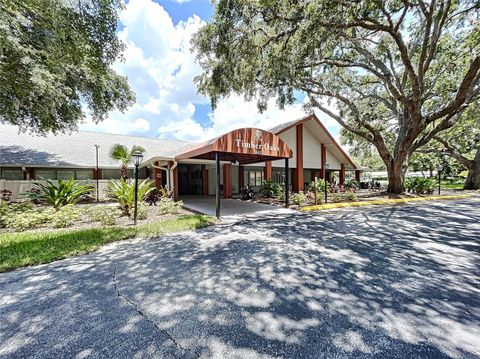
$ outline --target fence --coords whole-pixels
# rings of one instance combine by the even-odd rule
[[[18,180],[10,180],[0,179],[0,190],[8,190],[12,192],[12,200],[20,200],[23,198],[21,194],[26,192],[29,189],[33,187],[35,182],[46,183],[46,181]],[[106,196],[106,192],[109,180],[99,180],[99,195],[100,199],[104,199]],[[77,182],[84,184],[91,184],[96,190],[96,180],[77,180]],[[55,183],[57,181],[51,181]],[[96,192],[93,193],[96,195]]]

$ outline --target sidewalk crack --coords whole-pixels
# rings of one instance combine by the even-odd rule
[[[192,349],[188,348],[182,346],[176,338],[165,330],[159,327],[155,322],[155,321],[148,317],[148,315],[141,310],[136,303],[121,293],[118,288],[118,284],[117,280],[116,275],[117,268],[115,266],[113,273],[113,285],[117,296],[123,300],[127,303],[144,319],[154,327],[156,331],[164,335],[180,350],[194,354],[197,358],[201,357],[200,353]]]

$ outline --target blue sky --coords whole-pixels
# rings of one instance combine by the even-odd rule
[[[258,113],[255,101],[247,102],[240,96],[232,96],[221,101],[213,112],[209,104],[209,99],[198,94],[193,80],[201,71],[191,50],[190,38],[211,18],[213,10],[209,0],[129,0],[121,14],[118,35],[126,45],[124,61],[114,64],[115,70],[128,77],[129,84],[136,93],[136,103],[124,113],[111,112],[108,119],[97,125],[89,121],[80,128],[94,131],[186,140],[191,141],[203,141],[236,128],[243,127],[257,127],[267,129],[281,123],[304,116],[303,103],[303,96],[298,96],[299,102],[282,110],[278,109],[273,98],[267,110],[263,114]],[[339,126],[331,119],[318,113],[320,118],[336,138]]]

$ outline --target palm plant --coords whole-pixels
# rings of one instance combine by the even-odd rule
[[[118,180],[110,180],[108,187],[110,194],[118,200],[121,209],[124,215],[129,216],[131,210],[134,206],[135,181],[128,181],[124,179]],[[140,202],[154,189],[153,185],[154,181],[146,179],[138,183],[138,198]]]
[[[114,144],[110,150],[110,157],[116,161],[120,162],[121,166],[121,177],[126,180],[128,176],[128,165],[131,163],[134,152],[138,150],[143,153],[146,152],[144,148],[140,146],[134,145],[130,150],[124,145],[118,144]]]
[[[36,182],[34,185],[35,190],[26,192],[24,195],[28,196],[34,202],[40,203],[44,202],[53,206],[55,210],[59,210],[62,206],[70,204],[75,204],[81,197],[89,194],[93,191],[93,187],[90,185],[82,185],[78,183],[73,179],[65,180],[58,179],[57,184],[47,179],[47,184]]]

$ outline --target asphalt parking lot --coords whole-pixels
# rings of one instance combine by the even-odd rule
[[[256,217],[199,230],[150,240],[133,240],[106,246],[96,253],[48,264],[0,274],[0,358],[190,358],[476,358],[480,356],[480,202],[478,197],[473,199],[337,211],[320,215],[292,213]]]

